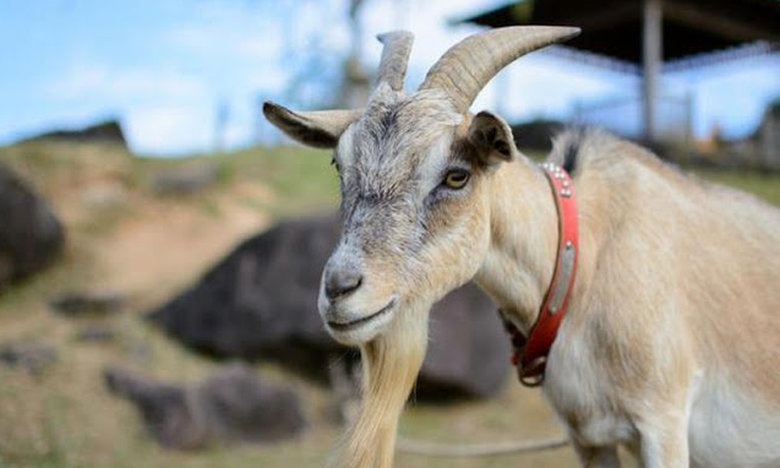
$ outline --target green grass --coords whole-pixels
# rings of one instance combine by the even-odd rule
[[[692,171],[699,176],[712,182],[733,187],[753,194],[775,205],[780,206],[780,174],[776,173],[765,173],[753,171],[746,171],[715,169],[696,169]]]
[[[316,209],[336,206],[338,202],[338,176],[330,164],[331,157],[330,152],[299,147],[264,147],[260,146],[216,155],[204,154],[167,160],[158,158],[136,158],[135,167],[135,177],[139,180],[148,179],[154,171],[177,166],[206,158],[218,164],[219,182],[224,185],[238,181],[262,183],[270,187],[275,196],[273,202],[263,206],[275,215],[283,215]]]
[[[155,173],[206,160],[217,164],[217,187],[224,187],[237,181],[266,184],[275,195],[274,203],[267,207],[279,215],[314,208],[332,207],[338,204],[338,176],[330,164],[331,156],[329,152],[298,147],[256,147],[213,155],[208,153],[168,159],[139,156],[133,156],[123,149],[115,145],[44,142],[31,142],[24,144],[0,148],[0,161],[9,165],[45,195],[55,195],[53,188],[82,183],[90,178],[110,176],[118,180],[131,190],[147,188]]]
[[[227,171],[235,177],[266,182],[276,196],[273,205],[266,207],[275,215],[280,215],[314,209],[334,207],[338,202],[338,177],[336,171],[330,165],[331,156],[329,152],[295,147],[279,147],[275,148],[259,148],[242,151],[232,155],[220,156],[221,161],[228,167]]]

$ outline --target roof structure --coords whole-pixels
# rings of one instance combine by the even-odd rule
[[[780,49],[780,0],[665,0],[661,2],[662,16],[662,29],[661,58],[665,69],[687,68]],[[495,27],[529,24],[578,26],[584,30],[580,36],[566,43],[567,48],[599,56],[591,61],[609,64],[604,58],[611,59],[618,68],[639,72],[643,62],[642,30],[645,2],[641,0],[526,0],[512,3],[457,21]]]
[[[780,0],[522,0],[455,22],[497,27],[529,24],[577,26],[582,28],[582,34],[558,49],[558,53],[594,64],[642,75],[643,84],[642,88],[644,135],[647,140],[656,140],[656,109],[658,77],[662,72],[690,68],[780,50]]]

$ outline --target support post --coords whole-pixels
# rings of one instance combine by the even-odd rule
[[[643,81],[642,85],[644,137],[650,141],[656,140],[657,136],[655,117],[656,113],[658,79],[662,60],[662,13],[661,0],[644,0],[643,17]]]
[[[686,124],[686,144],[689,149],[693,149],[694,135],[694,100],[693,91],[688,90],[685,100]]]

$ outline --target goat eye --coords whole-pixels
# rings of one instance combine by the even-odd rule
[[[460,189],[464,187],[468,181],[470,177],[470,173],[468,171],[461,169],[456,169],[448,172],[445,177],[443,184],[449,188],[454,189]]]

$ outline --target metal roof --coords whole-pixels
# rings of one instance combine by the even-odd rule
[[[780,49],[780,0],[664,0],[662,4],[663,18],[663,61],[668,68],[687,68],[720,59],[726,60],[744,54],[752,54]],[[509,4],[468,18],[460,19],[455,23],[471,23],[493,27],[528,24],[580,26],[584,31],[580,36],[566,43],[567,47],[608,58],[636,70],[642,65],[642,0],[526,0]],[[713,52],[719,53],[708,59],[703,58]]]

